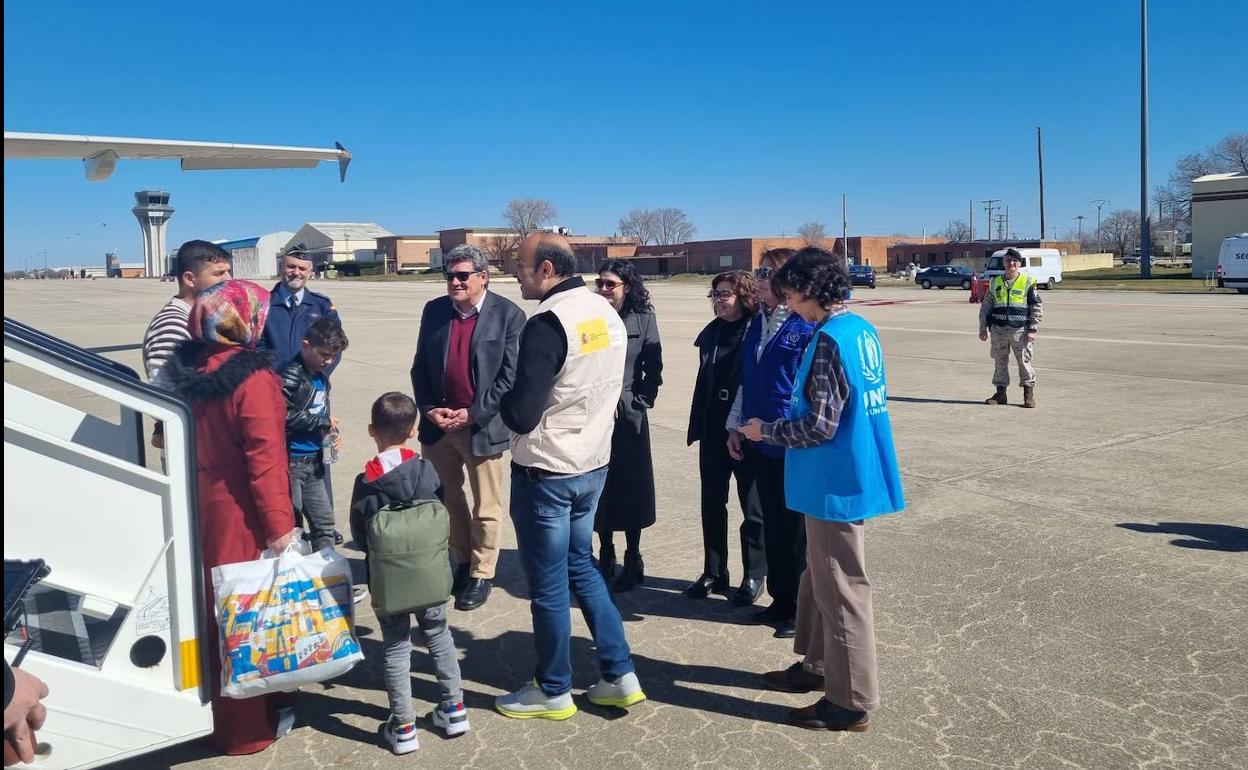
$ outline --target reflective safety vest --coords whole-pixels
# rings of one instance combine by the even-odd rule
[[[1003,275],[994,276],[991,280],[989,290],[993,305],[989,315],[989,326],[1007,326],[1011,328],[1022,328],[1026,326],[1029,311],[1027,295],[1036,285],[1036,279],[1021,273],[1012,283],[1007,283]]]

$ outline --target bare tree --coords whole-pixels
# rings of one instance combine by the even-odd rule
[[[549,200],[532,198],[519,198],[509,201],[503,215],[505,223],[518,233],[521,241],[530,234],[554,222],[558,216],[556,207]]]
[[[1154,192],[1154,204],[1160,203],[1164,214],[1173,211],[1173,219],[1176,223],[1190,226],[1191,181],[1199,177],[1210,174],[1240,171],[1248,174],[1248,131],[1227,136],[1212,147],[1202,152],[1187,154],[1178,158],[1165,184],[1158,187]]]
[[[636,238],[640,244],[645,245],[658,242],[658,237],[654,211],[649,210],[633,209],[619,219],[619,231],[622,236]]]
[[[507,258],[514,254],[519,245],[520,239],[514,235],[496,235],[487,237],[482,240],[481,247],[486,253],[491,262],[505,269]]]
[[[940,237],[942,237],[951,242],[962,242],[969,241],[970,237],[970,228],[965,221],[958,219],[949,221],[944,229],[936,234]]]
[[[1109,245],[1112,252],[1120,256],[1124,255],[1139,242],[1140,230],[1140,217],[1137,211],[1122,209],[1110,213],[1102,222],[1102,238]]]
[[[1248,173],[1248,132],[1241,132],[1227,137],[1222,140],[1211,150],[1210,154],[1225,164],[1226,170]]]
[[[809,246],[822,246],[827,239],[827,234],[825,225],[818,221],[811,221],[803,224],[797,229],[798,236],[803,239],[804,243]]]
[[[691,238],[696,232],[696,228],[688,219],[686,214],[682,209],[670,208],[662,208],[651,211],[654,218],[654,223],[656,242],[662,245],[671,245],[683,243]]]

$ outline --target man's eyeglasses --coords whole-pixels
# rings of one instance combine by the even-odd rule
[[[764,280],[771,278],[775,272],[775,268],[763,266],[755,269],[753,274],[757,279]]]
[[[623,281],[615,281],[607,279],[597,278],[594,282],[596,286],[600,290],[613,290],[617,287],[624,285]]]
[[[454,280],[465,284],[477,271],[456,271],[452,272],[444,271],[444,276],[448,282]]]
[[[723,290],[719,291],[712,291],[708,292],[707,296],[709,299],[716,300],[727,301],[735,296],[735,292],[728,290]]]

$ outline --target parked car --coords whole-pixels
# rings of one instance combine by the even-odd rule
[[[1122,259],[1122,264],[1127,265],[1138,265],[1141,261],[1140,255],[1137,253],[1134,254],[1124,255]]]
[[[957,265],[945,265],[932,267],[919,271],[915,277],[916,283],[925,289],[930,289],[935,286],[942,289],[948,286],[956,286],[969,291],[974,273],[969,267]]]
[[[869,265],[851,265],[849,268],[853,286],[866,286],[873,289],[876,289],[876,275],[873,267]]]

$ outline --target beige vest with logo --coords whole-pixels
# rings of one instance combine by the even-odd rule
[[[598,469],[609,464],[616,406],[621,392],[625,364],[627,336],[623,322],[607,301],[583,286],[552,295],[538,306],[536,313],[551,312],[558,319],[565,333],[567,344],[567,356],[546,402],[542,418],[532,432],[512,437],[510,447],[513,459],[517,464],[561,474],[578,474]]]

